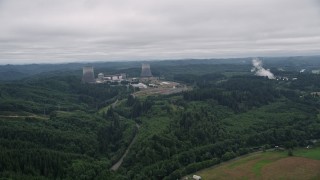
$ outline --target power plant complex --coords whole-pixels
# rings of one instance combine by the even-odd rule
[[[113,86],[122,85],[130,86],[134,89],[135,95],[139,95],[162,94],[169,94],[179,92],[186,90],[186,87],[179,84],[180,83],[166,81],[162,81],[157,77],[153,77],[151,72],[150,65],[143,63],[141,67],[141,72],[140,77],[130,77],[129,79],[125,73],[114,74],[110,74],[106,75],[102,72],[98,73],[97,78],[95,78],[94,73],[94,68],[91,66],[87,66],[83,67],[83,73],[82,82],[85,83],[94,84],[109,83]]]
[[[94,68],[91,66],[86,66],[84,67],[83,68],[83,73],[82,82],[85,83],[105,83],[112,82],[131,81],[135,81],[140,78],[134,78],[128,79],[126,74],[124,73],[116,74],[106,75],[103,73],[99,73],[97,78],[95,78],[94,73]],[[153,77],[151,72],[150,65],[148,64],[142,64],[141,71],[141,79],[145,80],[144,81],[149,79]]]

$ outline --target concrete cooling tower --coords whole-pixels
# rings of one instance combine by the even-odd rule
[[[92,66],[87,66],[83,67],[83,73],[82,82],[85,83],[94,83],[95,81],[94,74],[94,70]]]
[[[148,64],[142,64],[141,77],[152,77],[151,70],[150,69],[150,65]]]

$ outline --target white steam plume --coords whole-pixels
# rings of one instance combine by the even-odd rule
[[[269,71],[271,70],[267,69],[264,69],[262,66],[262,61],[257,58],[253,58],[252,63],[254,67],[251,70],[251,72],[255,72],[255,75],[260,76],[268,77],[268,79],[275,79],[275,77],[273,73]]]

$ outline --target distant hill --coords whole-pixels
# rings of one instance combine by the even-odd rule
[[[104,62],[82,63],[51,64],[37,64],[15,65],[4,65],[0,66],[0,81],[17,80],[46,72],[61,71],[65,71],[81,70],[83,66],[89,65],[94,67],[95,69],[103,71],[104,70],[109,69],[113,71],[117,70],[133,68],[140,68],[142,62],[149,62],[152,71],[153,67],[185,65],[202,64],[213,64],[211,65],[220,64],[251,64],[251,58],[249,57],[247,58],[237,58],[215,59],[191,59],[169,60],[145,61],[138,61],[116,62]],[[263,57],[261,58],[266,66],[274,67],[275,66],[283,66],[300,67],[311,68],[314,66],[320,66],[320,56],[299,56],[295,57]]]

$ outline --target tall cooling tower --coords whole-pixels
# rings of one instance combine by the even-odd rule
[[[95,81],[94,74],[94,70],[92,66],[87,66],[83,67],[83,73],[82,82],[85,83],[94,83]]]
[[[148,64],[142,64],[141,78],[142,77],[152,77],[151,70],[150,69],[150,65]]]

